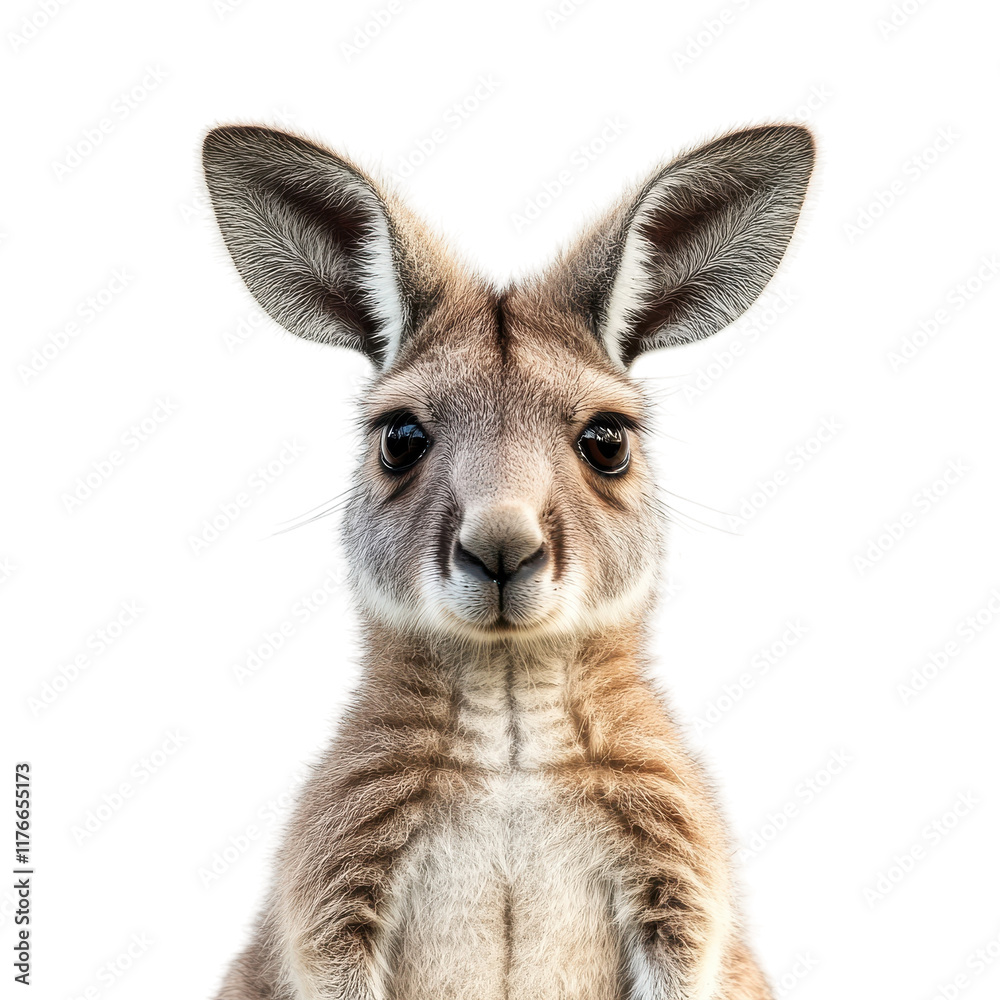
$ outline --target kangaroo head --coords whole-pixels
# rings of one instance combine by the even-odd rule
[[[637,619],[653,599],[663,527],[642,442],[648,403],[628,367],[642,352],[710,336],[736,318],[754,301],[777,267],[795,226],[813,164],[813,142],[805,128],[766,126],[728,135],[658,168],[537,277],[501,290],[450,259],[444,249],[394,199],[348,160],[299,137],[249,125],[211,130],[204,143],[204,166],[215,212],[228,250],[250,291],[277,322],[301,337],[360,350],[373,361],[377,374],[362,403],[366,439],[342,532],[364,612],[397,627],[465,636],[480,642],[594,633]]]

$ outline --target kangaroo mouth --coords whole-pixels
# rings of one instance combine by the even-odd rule
[[[463,632],[470,633],[478,638],[497,639],[527,636],[533,633],[547,631],[554,620],[555,611],[545,602],[524,594],[513,600],[505,599],[502,608],[499,603],[499,594],[491,600],[483,594],[484,601],[477,608],[464,601],[459,607],[449,604],[449,616]]]

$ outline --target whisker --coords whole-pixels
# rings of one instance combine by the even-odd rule
[[[337,511],[330,510],[315,515],[297,523],[288,524],[286,527],[280,528],[272,532],[266,537],[271,538],[291,531],[331,515]]]
[[[729,516],[728,512],[710,506],[687,497],[682,496],[664,488],[660,487],[660,492],[667,494],[679,500],[696,505],[706,510],[725,516]]]
[[[649,500],[668,521],[674,521],[694,530],[698,530],[702,528],[718,531],[735,536],[739,536],[738,532],[722,525],[704,521],[667,503],[658,497],[650,497]],[[725,512],[706,507],[706,509],[725,517],[731,516]]]
[[[266,537],[273,537],[306,525],[318,520],[337,513],[345,507],[357,494],[365,489],[375,480],[376,476],[366,476],[336,496],[287,521],[279,522],[279,527]]]
[[[289,519],[279,524],[288,524],[301,518],[311,514],[321,508],[334,503],[357,488],[357,483],[355,485],[332,498],[323,502],[295,517]]]

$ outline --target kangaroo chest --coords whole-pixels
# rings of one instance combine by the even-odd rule
[[[412,843],[394,888],[388,932],[383,940],[391,984],[387,994],[397,1000],[432,997],[471,1000],[586,998],[608,1000],[622,996],[623,956],[620,907],[610,837],[596,810],[571,799],[559,775],[580,756],[563,670],[553,667],[522,673],[509,668],[501,674],[480,670],[463,678],[456,736],[458,757],[474,776],[466,796],[431,817],[426,830]]]

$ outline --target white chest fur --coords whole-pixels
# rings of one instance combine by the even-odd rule
[[[386,995],[394,1000],[425,998],[474,1000],[582,998],[609,1000],[622,996],[624,953],[617,918],[620,908],[608,838],[599,825],[590,824],[557,786],[551,771],[575,750],[563,667],[553,665],[529,671],[498,663],[496,670],[481,666],[461,679],[462,698],[458,725],[460,752],[482,780],[474,782],[475,794],[435,816],[413,844],[396,878],[379,951],[385,974]]]

